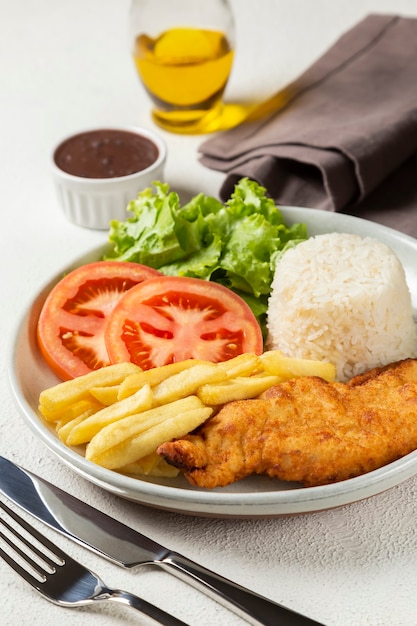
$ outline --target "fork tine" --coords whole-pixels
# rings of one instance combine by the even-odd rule
[[[31,567],[35,570],[41,575],[41,574],[38,562],[31,558],[29,554],[20,548],[18,544],[14,542],[0,529],[0,536],[13,550],[16,553]],[[9,530],[18,540],[24,544],[34,553],[40,558],[47,560],[35,547],[31,546],[27,540],[21,535],[17,533],[16,529],[12,528],[5,520],[1,520],[1,524]],[[50,560],[48,566],[51,562]]]
[[[42,545],[62,563],[65,561],[66,554],[55,544],[50,541],[41,533],[3,502],[0,500],[0,507],[32,537],[34,538]],[[39,550],[28,541],[22,537],[22,540],[35,552],[42,558],[45,556],[43,552]],[[52,565],[56,565],[56,561],[51,560]],[[14,529],[10,527],[13,533]]]
[[[49,567],[54,568],[56,563],[34,545],[25,537],[19,533],[17,529],[13,527],[5,520],[1,518],[2,525],[8,529],[19,541],[25,545],[37,556],[44,561]],[[26,553],[17,546],[10,538],[0,531],[0,534],[7,543],[26,560]],[[17,516],[11,515],[12,511],[10,510],[6,512],[23,528],[23,521],[21,517],[18,521]],[[27,559],[30,560],[34,567],[38,563],[27,555]],[[1,508],[5,511],[5,508],[0,501]],[[31,529],[31,534],[34,535],[34,529]]]
[[[0,522],[15,538],[29,549],[34,556],[38,557],[39,561],[35,560],[16,543],[0,529],[0,535],[5,542],[11,547],[14,552],[20,556],[39,577],[38,580],[27,570],[18,563],[6,552],[0,548],[0,554],[3,559],[28,582],[37,587],[40,582],[45,582],[47,570],[44,566],[49,567],[49,573],[54,572],[58,564],[64,562],[63,556],[59,549],[48,541],[42,534],[38,532],[21,517],[0,500],[0,508],[22,528],[27,532],[49,551],[56,556],[59,561],[54,560],[36,546],[32,544],[30,540],[20,533],[19,530],[10,525],[5,519],[1,518]]]
[[[22,577],[25,581],[29,583],[33,586],[38,589],[41,583],[27,570],[23,567],[6,552],[0,548],[0,555],[6,563],[8,563],[12,569]]]

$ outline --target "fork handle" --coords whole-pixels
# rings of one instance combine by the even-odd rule
[[[152,618],[155,622],[164,626],[188,626],[186,623],[169,614],[143,599],[129,592],[121,590],[115,590],[105,589],[104,592],[105,599],[112,600],[131,607]]]
[[[171,552],[159,563],[180,578],[187,582],[193,581],[195,585],[214,599],[221,602],[225,607],[230,609],[247,621],[256,626],[324,626],[318,622],[304,616],[247,589],[207,569],[176,552]]]

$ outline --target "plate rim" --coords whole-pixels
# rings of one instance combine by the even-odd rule
[[[360,476],[328,485],[277,490],[230,492],[194,488],[184,489],[169,485],[164,485],[123,475],[95,465],[61,442],[53,431],[48,428],[37,411],[24,395],[17,366],[19,347],[25,331],[29,330],[30,318],[37,303],[56,281],[59,275],[73,267],[94,260],[108,248],[108,241],[80,256],[56,273],[38,292],[38,296],[30,302],[18,319],[11,337],[8,352],[8,379],[13,398],[26,424],[51,452],[74,471],[90,482],[118,496],[142,504],[183,514],[199,515],[219,518],[223,517],[242,518],[275,517],[315,512],[346,505],[378,494],[397,485],[417,473],[417,450],[389,464]],[[350,226],[355,230],[371,230],[373,234],[367,235],[383,241],[406,243],[415,250],[417,260],[417,239],[381,224],[350,215],[300,207],[279,206],[286,223],[305,221],[306,210],[314,222],[320,223],[326,219]]]

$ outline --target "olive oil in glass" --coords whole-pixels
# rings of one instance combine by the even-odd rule
[[[233,65],[234,28],[232,12],[226,0],[132,0],[130,23],[133,42],[133,57],[138,74],[154,105],[152,115],[155,122],[164,129],[179,133],[193,133],[204,132],[204,126],[221,114],[223,94]]]

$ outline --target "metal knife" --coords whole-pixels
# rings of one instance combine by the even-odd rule
[[[0,492],[30,514],[54,529],[117,564],[126,568],[149,564],[158,565],[183,580],[192,584],[253,625],[273,626],[293,626],[320,625],[319,623],[251,591],[207,569],[184,556],[167,548],[53,485],[44,479],[0,456]]]

